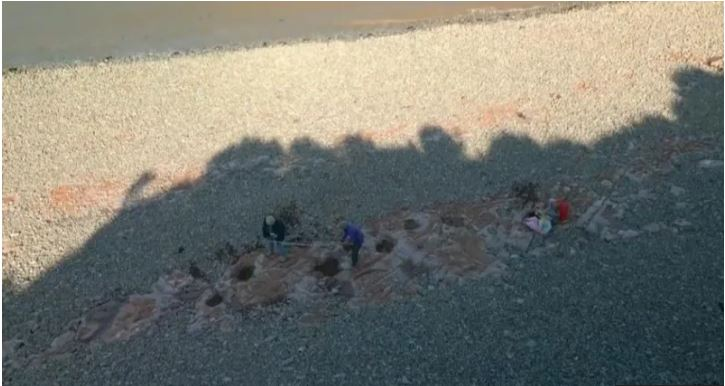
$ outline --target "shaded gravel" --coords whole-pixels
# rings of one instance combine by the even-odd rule
[[[274,311],[254,319],[237,316],[237,331],[230,333],[211,331],[189,337],[183,323],[159,326],[151,336],[141,336],[125,344],[105,346],[93,352],[79,354],[72,368],[62,360],[43,372],[23,374],[23,385],[47,381],[50,374],[59,374],[60,384],[223,384],[231,382],[245,384],[449,384],[515,384],[550,383],[563,384],[722,383],[722,313],[715,303],[722,300],[722,247],[712,241],[722,239],[722,231],[711,224],[723,221],[721,197],[716,203],[696,206],[687,216],[693,223],[692,229],[675,237],[662,233],[614,245],[593,238],[575,257],[554,256],[541,259],[525,257],[509,260],[510,272],[501,280],[485,279],[445,291],[432,291],[415,301],[354,311],[338,310],[338,316],[320,327],[302,328],[294,322],[300,315],[289,309],[290,321]],[[709,201],[722,185],[721,173],[694,172],[695,161],[688,161],[671,179],[685,187],[700,187],[686,197],[693,202]],[[574,246],[581,232],[554,235],[554,242]],[[661,200],[650,208],[655,213],[671,213],[674,200]],[[665,187],[654,189],[661,197],[667,197]],[[640,218],[641,225],[652,218]]]
[[[701,159],[722,160],[722,74],[703,67],[698,58],[722,55],[722,5],[712,4],[626,4],[487,25],[469,24],[355,42],[320,43],[157,61],[88,66],[4,75],[3,194],[21,197],[3,215],[3,244],[16,243],[19,253],[3,259],[3,335],[26,339],[29,351],[44,347],[96,297],[146,290],[164,271],[196,261],[210,275],[224,267],[212,257],[218,246],[253,239],[265,210],[292,198],[310,215],[304,221],[324,225],[337,216],[363,220],[403,205],[417,206],[440,200],[470,198],[508,188],[515,178],[602,186],[599,180],[651,153],[659,154],[664,139],[678,136],[704,140],[704,148],[676,157],[674,172],[614,186],[624,194],[650,188],[659,198],[632,208],[627,220],[634,229],[655,221],[682,218],[694,224],[676,234],[662,232],[610,244],[577,231],[554,236],[562,250],[553,257],[511,259],[509,272],[503,279],[469,283],[446,291],[432,291],[417,301],[353,311],[342,308],[336,318],[318,328],[299,328],[293,309],[289,319],[273,313],[256,319],[237,314],[236,333],[210,331],[189,337],[184,315],[164,320],[159,327],[128,342],[82,351],[45,369],[5,372],[3,380],[21,384],[338,384],[511,384],[722,383],[722,244],[722,168],[698,168]],[[115,213],[99,207],[73,216],[47,207],[48,192],[57,185],[114,178],[129,186],[146,170],[172,169],[205,164],[205,177],[191,188],[142,200]],[[374,144],[353,138],[340,146],[341,136],[373,130]],[[284,160],[280,165],[268,160],[246,169],[244,165],[262,155]],[[301,166],[280,179],[272,170],[295,164]],[[673,196],[669,183],[686,189],[684,196]],[[448,136],[458,128],[463,145]],[[676,202],[692,205],[679,214]],[[568,246],[576,246],[576,255],[567,258]],[[333,237],[334,232],[321,230],[318,237]]]

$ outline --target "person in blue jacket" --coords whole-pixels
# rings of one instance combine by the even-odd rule
[[[342,239],[343,243],[347,241],[352,244],[351,256],[352,262],[352,266],[355,267],[358,261],[359,257],[359,252],[362,246],[364,241],[364,237],[363,233],[361,229],[349,223],[346,223],[344,229],[344,233]]]

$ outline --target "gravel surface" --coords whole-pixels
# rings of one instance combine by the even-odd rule
[[[656,199],[636,201],[625,218],[637,230],[656,220],[680,229],[609,243],[576,230],[555,236],[557,254],[545,259],[528,256],[510,259],[510,271],[501,279],[487,279],[444,291],[432,291],[416,301],[354,310],[341,306],[337,316],[315,328],[298,326],[293,308],[255,317],[238,315],[237,331],[186,334],[184,315],[168,319],[128,342],[84,350],[36,369],[4,371],[2,380],[20,384],[296,384],[454,384],[476,383],[505,384],[722,383],[722,245],[723,75],[707,65],[708,58],[723,55],[723,4],[613,4],[492,24],[465,24],[350,42],[312,43],[139,62],[117,62],[3,75],[3,339],[22,338],[25,352],[38,352],[97,299],[146,290],[164,272],[196,262],[212,275],[224,266],[213,255],[227,240],[238,246],[254,238],[266,210],[293,199],[306,211],[305,223],[318,226],[320,239],[338,236],[326,227],[337,216],[363,220],[404,205],[415,207],[437,201],[474,198],[508,188],[517,178],[601,186],[601,194],[619,197],[649,189]],[[607,186],[614,171],[639,167],[647,176]],[[653,172],[652,162],[664,158],[673,165],[668,173]],[[702,167],[705,159],[720,161],[720,166]]]

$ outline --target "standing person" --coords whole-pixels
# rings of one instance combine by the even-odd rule
[[[286,233],[285,225],[281,221],[270,215],[267,215],[264,221],[262,230],[264,238],[268,240],[268,247],[271,254],[278,254],[284,258],[286,254],[286,250],[283,243]]]
[[[351,224],[347,223],[344,228],[344,232],[342,240],[343,244],[347,239],[352,245],[351,257],[352,261],[352,267],[356,266],[359,256],[359,252],[364,241],[364,237],[363,233],[361,229]]]

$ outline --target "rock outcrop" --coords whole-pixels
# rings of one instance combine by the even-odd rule
[[[491,264],[512,253],[523,253],[534,235],[520,224],[522,212],[511,198],[489,199],[485,198],[475,202],[438,205],[422,211],[402,210],[363,225],[366,238],[357,267],[350,267],[349,252],[338,243],[312,242],[291,247],[286,259],[268,255],[262,250],[243,252],[216,282],[210,283],[204,275],[194,274],[198,267],[187,273],[175,271],[161,277],[153,286],[150,293],[132,295],[123,301],[109,300],[96,305],[82,317],[70,323],[67,331],[54,340],[46,356],[62,355],[78,345],[125,340],[146,329],[170,310],[188,305],[194,308],[195,314],[189,324],[189,331],[195,331],[218,323],[223,329],[231,311],[245,311],[286,301],[306,303],[332,296],[340,297],[354,303],[378,303],[417,295],[423,289],[451,285],[485,274]],[[497,263],[495,271],[501,271],[502,265]]]

